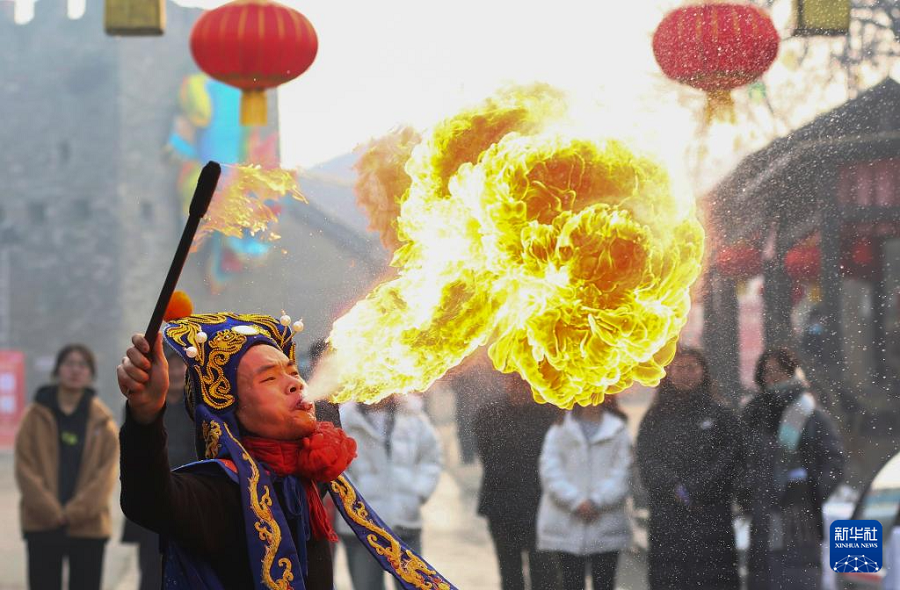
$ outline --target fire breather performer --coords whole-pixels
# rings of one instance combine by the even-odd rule
[[[117,371],[120,388],[128,399],[127,417],[120,434],[122,453],[122,507],[127,517],[162,536],[165,588],[217,589],[332,590],[332,560],[328,542],[336,538],[321,501],[318,484],[326,484],[343,517],[385,570],[397,577],[406,588],[453,588],[391,533],[341,474],[355,456],[356,443],[331,423],[316,421],[314,404],[307,397],[295,362],[293,336],[303,325],[264,315],[220,313],[189,316],[170,322],[163,332],[165,340],[188,364],[185,402],[196,426],[198,455],[205,459],[170,473],[162,413],[181,409],[165,407],[168,373],[161,340],[157,339],[152,352],[145,337],[137,335]]]
[[[120,433],[123,512],[134,522],[161,535],[165,589],[218,590],[331,590],[333,569],[329,542],[337,539],[321,500],[319,484],[327,487],[344,519],[377,561],[407,589],[454,588],[391,532],[342,474],[356,454],[356,443],[331,423],[317,422],[314,403],[308,398],[296,364],[293,336],[303,328],[302,322],[283,317],[236,313],[193,314],[189,298],[174,290],[202,216],[206,213],[220,174],[219,165],[211,161],[201,173],[184,230],[145,335],[136,335],[117,370],[118,386],[127,399],[126,419]],[[168,321],[163,338],[187,363],[184,403],[194,423],[199,461],[170,472],[163,419],[168,381],[168,366],[158,332],[163,318]]]

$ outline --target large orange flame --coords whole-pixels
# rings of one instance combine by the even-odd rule
[[[531,384],[535,400],[564,407],[601,403],[606,394],[616,393],[636,382],[657,385],[674,354],[675,344],[690,307],[689,288],[699,274],[704,236],[692,206],[672,194],[667,172],[653,160],[637,155],[618,141],[595,141],[546,132],[544,127],[564,113],[562,96],[546,86],[507,91],[438,125],[412,152],[404,168],[410,187],[397,197],[396,235],[401,243],[394,256],[397,278],[381,284],[334,324],[330,339],[339,373],[335,401],[358,400],[370,403],[394,393],[422,391],[484,344],[497,370],[520,373]]]

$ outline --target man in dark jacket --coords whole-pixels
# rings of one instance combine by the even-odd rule
[[[785,348],[765,351],[757,363],[755,380],[762,392],[749,402],[742,415],[742,438],[745,461],[745,476],[740,497],[742,506],[751,516],[751,535],[748,590],[815,590],[821,587],[821,544],[824,537],[822,505],[842,480],[844,461],[841,442],[830,418],[816,403],[797,373],[799,366],[795,356]]]
[[[478,410],[474,424],[476,446],[483,465],[483,477],[479,497],[478,513],[487,518],[490,533],[494,543],[499,564],[502,590],[525,590],[522,555],[527,553],[532,590],[556,590],[560,587],[556,564],[552,556],[536,550],[536,519],[541,493],[538,463],[545,434],[558,416],[558,410],[548,405],[535,404],[529,385],[515,374],[501,376],[497,377],[502,380],[506,395],[500,400],[489,403]]]

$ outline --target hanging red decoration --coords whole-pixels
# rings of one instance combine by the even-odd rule
[[[708,95],[707,118],[720,112],[731,112],[730,90],[754,81],[768,69],[778,55],[779,36],[769,16],[762,10],[753,5],[713,2],[677,8],[665,16],[655,31],[652,44],[655,57],[665,76],[704,91]]]
[[[819,249],[817,245],[805,244],[801,244],[793,248],[786,253],[784,261],[785,269],[788,275],[795,281],[805,283],[813,282],[819,279],[821,268],[821,258]]]
[[[844,275],[850,277],[860,279],[869,279],[877,276],[876,253],[876,247],[870,238],[864,237],[857,239],[851,243],[842,256],[842,270]]]
[[[191,32],[190,45],[193,56],[199,67],[211,77],[242,90],[241,123],[245,125],[264,125],[266,121],[266,103],[265,90],[289,81],[304,73],[314,61],[318,47],[317,36],[310,22],[299,12],[286,6],[266,0],[236,0],[207,12],[198,19]]]
[[[746,280],[758,275],[762,272],[762,255],[759,249],[750,245],[741,243],[723,247],[718,253],[715,260],[716,267],[720,275],[735,280]]]
[[[856,239],[850,243],[844,242],[842,249],[840,265],[841,276],[865,280],[876,277],[878,270],[876,252],[876,247],[870,238],[864,237]],[[797,282],[809,283],[819,280],[821,269],[821,258],[819,246],[807,243],[796,246],[787,252],[785,259],[785,269],[788,275]]]

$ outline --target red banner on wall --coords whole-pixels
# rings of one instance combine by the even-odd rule
[[[16,432],[25,407],[25,356],[23,352],[14,350],[0,350],[0,448],[9,448],[13,446]]]

